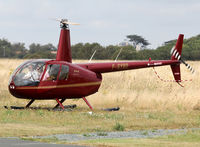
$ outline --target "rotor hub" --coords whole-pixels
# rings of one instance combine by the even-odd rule
[[[65,23],[69,21],[66,19],[61,19],[60,24],[60,28],[64,29],[68,29],[69,27],[68,23]]]

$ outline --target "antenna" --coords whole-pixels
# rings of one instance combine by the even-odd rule
[[[92,59],[96,52],[96,50],[95,50],[92,55],[89,61],[90,63]]]
[[[116,62],[119,56],[120,55],[123,48],[121,48],[116,58],[115,57],[115,62]]]
[[[3,54],[4,58],[6,54],[5,53],[5,46],[3,46],[4,51]]]

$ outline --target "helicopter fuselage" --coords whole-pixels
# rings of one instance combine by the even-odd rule
[[[47,60],[46,61],[42,60],[32,60],[27,62],[26,62],[18,67],[11,77],[8,88],[9,88],[10,93],[14,96],[18,98],[31,99],[36,99],[40,100],[45,99],[52,99],[59,98],[63,99],[80,98],[90,95],[98,91],[102,80],[102,77],[100,73],[96,73],[92,71],[86,69],[76,64],[73,64],[65,61]],[[36,68],[40,68],[41,72],[38,80],[36,76],[35,77]],[[31,65],[31,76],[25,76],[30,73],[29,69]]]

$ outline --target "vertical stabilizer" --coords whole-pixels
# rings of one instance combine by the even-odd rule
[[[171,60],[179,60],[181,56],[182,51],[182,47],[184,35],[183,34],[179,34],[178,40],[177,40],[176,45],[174,48],[173,47],[171,51],[172,57],[171,55]]]
[[[173,49],[172,47],[171,54],[172,54],[171,56],[171,60],[180,60],[182,51],[183,37],[185,36],[182,34],[180,34],[176,43],[176,45]],[[171,65],[172,72],[175,80],[177,82],[181,82],[181,77],[180,66],[180,62],[179,64],[173,65]]]
[[[177,82],[181,82],[181,75],[180,68],[180,64],[176,65],[171,65],[171,67],[175,81]]]

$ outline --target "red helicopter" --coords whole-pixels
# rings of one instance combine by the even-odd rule
[[[77,99],[82,98],[86,103],[90,109],[93,109],[85,97],[89,95],[93,94],[97,92],[101,84],[102,80],[102,73],[114,72],[119,71],[160,66],[170,65],[171,67],[174,78],[177,83],[181,82],[181,75],[180,70],[181,56],[183,40],[184,35],[180,34],[175,47],[172,50],[172,55],[170,60],[153,60],[133,62],[133,61],[118,62],[96,63],[86,63],[78,64],[72,63],[71,52],[70,38],[70,34],[69,25],[77,25],[76,23],[72,23],[65,19],[61,19],[63,20],[59,20],[61,29],[59,42],[57,54],[55,60],[40,59],[36,60],[32,60],[25,62],[18,67],[13,73],[10,78],[8,86],[10,93],[14,96],[18,98],[25,99],[30,99],[30,101],[25,108],[27,108],[36,100],[56,100],[58,104],[55,107],[55,108],[59,106],[64,110],[63,102],[67,99]]]

